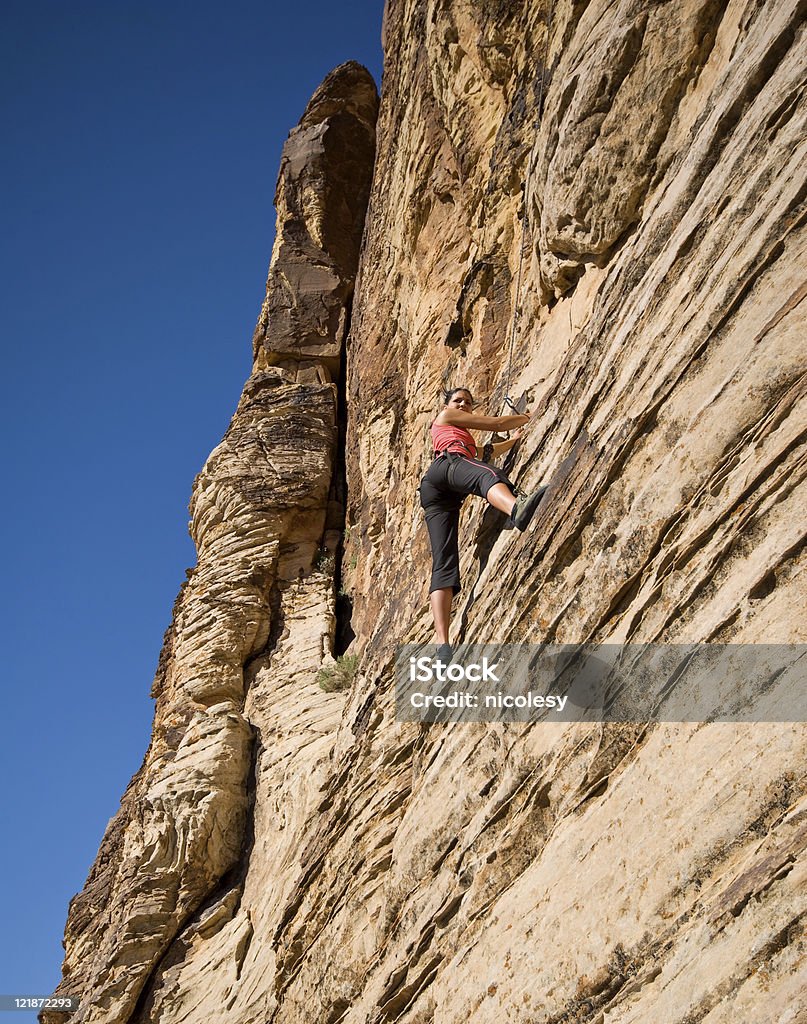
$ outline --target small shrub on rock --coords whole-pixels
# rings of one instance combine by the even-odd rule
[[[358,655],[342,655],[337,658],[335,663],[323,666],[317,674],[316,681],[324,692],[332,692],[341,691],[349,688],[355,676],[358,663]]]

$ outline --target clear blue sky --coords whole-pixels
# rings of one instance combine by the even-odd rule
[[[48,993],[60,980],[61,940],[69,900],[82,886],[106,826],[147,747],[153,710],[149,690],[175,594],[196,557],[187,532],[187,506],[193,478],[227,427],[250,366],[251,336],[262,298],[274,227],[272,200],[282,143],[325,73],[349,58],[359,60],[380,80],[382,0],[348,4],[244,2],[6,0],[0,49],[2,124],[2,303],[3,530],[4,728],[0,750],[2,835],[0,856],[0,993]],[[22,1024],[34,1015],[18,1013],[8,1019]]]

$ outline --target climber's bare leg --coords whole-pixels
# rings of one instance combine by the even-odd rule
[[[430,593],[430,604],[435,626],[436,640],[438,644],[448,644],[449,629],[453,596],[453,588],[439,588]]]
[[[503,483],[497,483],[489,489],[486,496],[488,501],[493,507],[510,516],[515,502],[515,497],[510,489]]]

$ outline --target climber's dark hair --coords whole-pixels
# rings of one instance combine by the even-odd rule
[[[445,404],[449,402],[455,393],[463,391],[469,394],[472,403],[474,402],[473,395],[470,389],[464,386],[459,386],[453,388],[444,390],[443,392]]]

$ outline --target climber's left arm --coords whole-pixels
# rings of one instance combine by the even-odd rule
[[[510,450],[520,439],[524,431],[520,429],[515,431],[512,437],[504,441],[493,443],[483,446],[477,446],[477,457],[483,460],[485,453],[485,448],[488,448],[488,458],[496,457]]]

